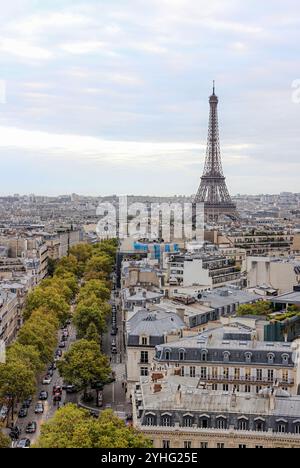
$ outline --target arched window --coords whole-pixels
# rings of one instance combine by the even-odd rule
[[[217,417],[216,426],[217,424],[217,429],[227,429],[227,418],[224,416],[221,416]]]
[[[185,359],[185,351],[184,349],[180,349],[179,352],[179,359],[180,361],[184,361]]]
[[[230,352],[228,351],[224,351],[223,354],[223,361],[225,362],[229,362],[230,358]]]
[[[300,433],[300,421],[294,421],[294,431],[293,431],[294,433],[299,435]]]
[[[241,417],[240,419],[239,417],[238,424],[238,429],[242,431],[244,431],[248,430],[249,425],[248,420],[249,419],[245,417]]]
[[[268,353],[267,357],[268,363],[268,364],[272,364],[274,363],[275,357],[274,353]]]
[[[162,415],[162,420],[161,418],[162,426],[166,427],[170,427],[171,425],[171,416],[169,414],[166,414]]]
[[[283,419],[279,420],[277,420],[276,423],[277,423],[276,428],[278,433],[286,433],[287,431],[287,421]]]
[[[165,358],[166,360],[170,360],[170,356],[171,354],[170,349],[166,349],[165,352]]]
[[[205,429],[210,427],[210,417],[207,415],[201,415],[199,418],[199,428]]]
[[[256,420],[255,418],[255,430],[261,432],[265,431],[265,420],[261,418],[257,418]]]
[[[193,423],[193,416],[191,415],[185,415],[183,418],[183,427],[192,427]]]
[[[201,350],[201,361],[205,361],[206,363],[207,359],[208,351],[206,350]]]
[[[247,363],[251,363],[252,357],[252,353],[250,352],[246,352],[244,356],[245,356],[245,362]]]
[[[282,357],[282,364],[287,365],[289,362],[289,355],[287,354],[282,354],[281,359]]]

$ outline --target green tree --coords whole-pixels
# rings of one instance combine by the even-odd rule
[[[87,329],[87,330],[86,334],[84,338],[89,341],[93,341],[97,343],[99,346],[100,342],[100,336],[97,329],[96,325],[92,322],[91,322]]]
[[[52,419],[42,425],[41,434],[36,447],[41,448],[151,448],[152,444],[143,434],[132,428],[130,428],[111,411],[103,411],[98,419],[91,418],[86,410],[80,409],[71,404],[57,411]]]
[[[4,364],[0,364],[0,395],[3,397],[9,397],[11,402],[11,419],[13,420],[14,411],[16,402],[34,394],[36,387],[36,379],[33,371],[26,363],[16,359],[9,360]]]
[[[76,342],[71,346],[70,350],[65,353],[63,359],[58,364],[59,370],[61,375],[64,379],[67,382],[74,385],[80,389],[84,389],[85,394],[90,384],[96,381],[105,382],[109,375],[111,370],[109,366],[108,358],[100,352],[98,343],[83,339]]]
[[[42,360],[39,352],[37,348],[31,344],[29,345],[24,345],[17,341],[15,341],[7,350],[7,358],[11,360],[18,360],[23,362],[27,364],[33,371],[36,375],[40,373],[44,368],[44,364]]]
[[[44,289],[40,286],[38,286],[28,295],[25,308],[24,315],[25,319],[29,318],[33,311],[41,307],[47,308],[51,312],[57,316],[61,323],[65,322],[69,316],[70,307],[61,293],[59,293],[55,287],[48,287]]]
[[[90,258],[93,254],[93,248],[91,245],[87,244],[78,244],[70,249],[70,254],[74,256],[77,260],[79,263],[83,263],[85,264]]]
[[[0,449],[9,448],[10,448],[11,444],[11,441],[9,437],[3,433],[1,425],[0,426]]]
[[[73,273],[71,274],[77,275],[78,273],[78,263],[77,259],[74,255],[71,255],[64,257],[58,262],[56,271],[59,270],[63,270],[66,272]]]
[[[95,255],[87,262],[86,267],[86,273],[92,272],[95,273],[99,272],[108,275],[111,273],[113,264],[114,262],[112,258],[105,254],[99,254]]]
[[[237,314],[239,316],[253,315],[262,316],[268,315],[273,312],[272,311],[272,307],[270,302],[265,301],[260,301],[253,304],[245,304],[238,307]]]
[[[95,296],[102,301],[108,301],[110,298],[111,293],[104,282],[96,279],[92,279],[86,283],[81,289],[79,297],[79,300],[90,297],[91,294],[97,295]]]
[[[47,363],[52,359],[54,350],[57,344],[57,332],[59,325],[57,318],[41,308],[33,312],[29,320],[27,320],[21,329],[18,336],[18,342],[25,346],[32,345],[38,350],[42,362]]]
[[[103,303],[97,299],[95,295],[91,295],[90,298],[84,300],[78,303],[75,312],[73,316],[73,322],[77,330],[77,335],[81,338],[85,336],[90,323],[94,323],[97,329],[99,336],[106,328],[106,318],[110,312],[111,308],[109,304]]]

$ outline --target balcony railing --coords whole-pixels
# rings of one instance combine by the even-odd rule
[[[272,378],[273,379],[264,378],[260,378],[253,376],[229,376],[219,375],[217,376],[200,376],[200,380],[208,382],[217,383],[217,382],[224,383],[222,382],[229,383],[233,383],[237,384],[241,383],[248,384],[246,383],[264,384],[268,384],[272,385],[276,379],[279,383],[279,385],[294,385],[294,379]]]

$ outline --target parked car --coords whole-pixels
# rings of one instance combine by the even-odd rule
[[[66,392],[69,393],[76,393],[77,391],[77,389],[75,385],[67,385],[66,388]]]
[[[48,375],[46,376],[45,376],[42,382],[43,385],[49,385],[51,383],[52,379],[53,378],[49,375]]]
[[[32,398],[30,397],[23,401],[22,408],[27,408],[27,409],[31,406],[32,400]]]
[[[27,408],[21,408],[18,413],[18,417],[20,418],[24,418],[27,417],[28,413],[28,412]]]
[[[41,391],[39,395],[39,399],[42,400],[47,400],[48,398],[48,392],[46,391]]]
[[[113,354],[117,354],[118,353],[117,348],[116,346],[111,346],[111,353]]]
[[[111,330],[111,334],[112,336],[116,336],[117,334],[117,328],[113,327]]]
[[[59,345],[59,349],[60,347],[61,349],[66,347],[66,345],[65,341],[61,341]]]
[[[44,407],[43,403],[40,402],[36,404],[35,409],[35,414],[40,414],[44,413]]]
[[[21,434],[21,429],[17,426],[13,426],[10,431],[9,435],[11,439],[15,440],[19,439],[19,437]]]
[[[27,438],[23,438],[19,440],[16,445],[16,448],[29,448],[31,444],[31,441]]]
[[[37,427],[37,423],[35,422],[29,422],[26,427],[25,432],[28,434],[32,434],[36,433]]]

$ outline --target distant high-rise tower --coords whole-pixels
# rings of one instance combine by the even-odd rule
[[[204,169],[199,188],[195,199],[195,203],[204,203],[204,211],[206,220],[217,221],[221,215],[226,215],[232,218],[237,218],[236,206],[232,201],[227,188],[223,172],[221,159],[220,148],[217,110],[218,102],[218,98],[215,94],[215,83],[213,86],[213,94],[209,97],[210,111],[208,136],[206,157]]]

